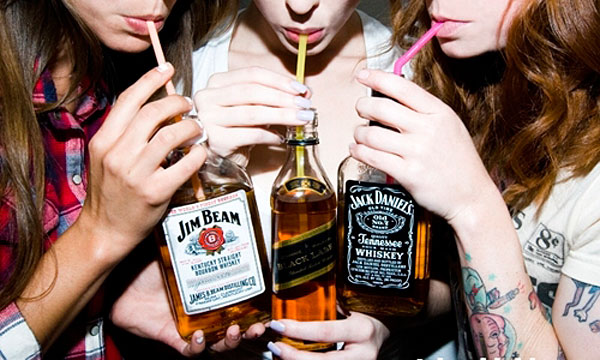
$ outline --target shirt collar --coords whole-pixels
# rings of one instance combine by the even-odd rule
[[[106,109],[109,104],[108,88],[103,80],[96,86],[92,86],[90,79],[86,75],[78,86],[78,91],[83,92],[73,113],[69,113],[65,108],[59,108],[46,113],[50,125],[58,129],[80,129],[83,122],[96,112]],[[41,105],[50,104],[58,100],[55,85],[49,70],[45,70],[41,75],[34,87],[32,100],[36,107]]]

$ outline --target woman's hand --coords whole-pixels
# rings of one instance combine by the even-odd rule
[[[96,249],[104,254],[108,261],[117,262],[133,249],[151,230],[164,213],[172,195],[204,162],[206,155],[202,147],[193,147],[187,155],[173,166],[164,169],[161,165],[170,150],[200,135],[201,129],[194,121],[185,120],[167,126],[166,121],[191,110],[193,104],[181,96],[173,95],[145,104],[151,95],[165,84],[174,73],[171,65],[164,65],[150,71],[120,95],[104,123],[89,143],[90,163],[88,194],[81,214],[76,224],[87,234],[98,242]]]
[[[246,147],[257,144],[280,145],[283,140],[283,136],[269,129],[270,125],[298,126],[304,125],[314,117],[314,112],[310,110],[311,102],[307,97],[308,89],[291,78],[260,67],[250,67],[212,75],[206,88],[197,92],[194,96],[195,106],[200,117],[208,132],[211,150],[222,156],[228,156]]]
[[[178,351],[187,358],[200,354],[206,347],[202,330],[198,330],[193,333],[191,340],[187,342],[181,338],[177,330],[170,308],[168,297],[160,272],[158,262],[155,260],[146,266],[134,279],[113,305],[110,316],[114,324],[138,336],[151,339],[165,343]],[[234,325],[227,330],[225,338],[212,345],[211,349],[215,351],[225,351],[237,347],[243,339],[238,325]],[[243,338],[250,340],[264,334],[265,328],[263,324],[254,324],[244,333]]]
[[[269,349],[274,354],[285,360],[323,359],[358,360],[376,359],[381,346],[389,335],[389,331],[384,324],[372,317],[359,313],[351,312],[350,316],[344,320],[304,322],[290,320],[273,320],[270,324],[270,328],[288,337],[310,341],[335,343],[340,342],[345,342],[344,350],[320,353],[301,351],[282,342],[268,344]]]
[[[479,203],[486,198],[499,198],[499,192],[488,174],[462,121],[450,107],[412,82],[396,75],[379,71],[364,70],[359,73],[358,81],[393,98],[398,102],[383,98],[370,97],[358,99],[356,108],[360,116],[366,119],[376,121],[398,130],[397,132],[379,127],[360,126],[355,131],[356,144],[351,144],[350,151],[353,157],[385,172],[393,177],[406,188],[420,205],[441,216],[450,222],[462,213],[468,213],[475,210]]]

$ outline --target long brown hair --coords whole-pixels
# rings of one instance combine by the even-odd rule
[[[540,208],[548,198],[561,170],[570,171],[570,177],[584,176],[600,161],[600,115],[598,111],[600,91],[600,22],[596,0],[528,0],[513,21],[508,32],[507,46],[498,52],[463,60],[451,59],[443,54],[438,43],[434,41],[416,56],[413,63],[416,82],[451,106],[467,125],[485,165],[504,190],[503,195],[508,205],[514,210],[522,209],[533,202]],[[401,47],[406,48],[423,33],[431,22],[423,0],[391,0],[392,18],[395,40]]]
[[[88,77],[94,85],[102,78],[110,83],[108,61],[104,61],[107,52],[94,35],[66,4],[63,0],[38,0],[30,1],[8,0],[0,3],[0,41],[2,48],[0,59],[0,201],[5,202],[9,197],[14,203],[14,211],[16,218],[16,228],[7,232],[18,234],[11,258],[13,264],[1,264],[12,271],[7,278],[0,279],[0,309],[17,299],[32,275],[44,251],[44,235],[42,223],[42,211],[44,199],[45,164],[43,142],[37,116],[41,112],[51,111],[78,97],[77,86],[84,77]],[[161,35],[168,59],[177,70],[174,80],[183,84],[185,94],[191,93],[191,53],[214,28],[237,10],[237,1],[217,0],[191,1],[181,0],[176,3]],[[71,88],[64,96],[55,103],[46,105],[42,108],[35,108],[32,99],[33,89],[42,72],[48,68],[56,57],[61,44],[73,44],[67,49],[67,55],[76,66],[73,70]]]

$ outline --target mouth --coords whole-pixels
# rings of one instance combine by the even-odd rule
[[[324,33],[324,29],[322,28],[296,29],[298,28],[284,28],[284,32],[286,37],[291,41],[298,44],[300,34],[307,34],[307,43],[309,44],[314,43],[318,41],[323,37]]]
[[[432,15],[432,26],[436,23],[443,22],[444,24],[437,33],[435,37],[442,38],[449,38],[453,36],[455,32],[459,30],[463,26],[468,24],[470,22],[466,21],[459,20],[444,18],[446,17],[436,15]]]
[[[124,16],[125,21],[129,27],[135,34],[139,35],[143,35],[145,36],[149,35],[146,23],[146,21],[153,21],[158,32],[164,25],[164,21],[165,21],[164,17],[156,16],[139,16],[141,17],[133,16]]]

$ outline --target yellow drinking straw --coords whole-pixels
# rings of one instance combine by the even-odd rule
[[[297,59],[296,74],[296,79],[299,83],[304,84],[305,61],[306,57],[307,38],[307,34],[299,34],[298,55]],[[304,146],[300,145],[296,147],[297,171],[297,177],[304,177]],[[304,140],[303,126],[296,126],[296,140]]]

